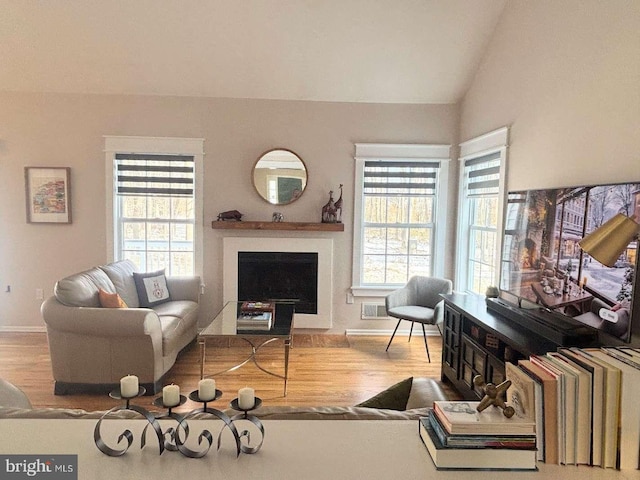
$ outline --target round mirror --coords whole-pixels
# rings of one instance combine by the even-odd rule
[[[259,195],[270,204],[277,205],[288,204],[298,199],[304,191],[307,183],[307,172],[305,164],[299,156],[290,150],[278,148],[266,152],[259,157],[253,168],[252,179],[254,187]]]

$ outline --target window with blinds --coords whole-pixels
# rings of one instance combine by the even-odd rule
[[[116,199],[115,225],[118,258],[132,260],[141,271],[153,271],[165,268],[168,275],[190,275],[194,273],[194,237],[195,215],[194,201],[195,181],[194,157],[186,155],[138,154],[116,153],[114,184]]]
[[[462,216],[461,220],[466,227],[463,241],[466,241],[466,289],[478,293],[484,293],[487,287],[491,285],[496,285],[496,264],[498,240],[498,223],[500,196],[501,152],[495,152],[490,154],[470,159],[464,161],[462,193],[463,195]]]
[[[413,275],[432,275],[432,263],[434,247],[434,232],[438,178],[440,163],[435,161],[404,161],[368,160],[364,162],[363,183],[363,211],[361,267],[361,275],[362,285],[377,285],[404,284]]]

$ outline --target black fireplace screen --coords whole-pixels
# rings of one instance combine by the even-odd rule
[[[295,309],[296,313],[317,314],[318,257],[318,253],[280,252],[238,252],[238,301],[288,301],[295,302]]]

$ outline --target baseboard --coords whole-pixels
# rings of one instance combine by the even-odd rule
[[[383,336],[390,337],[393,333],[393,329],[346,329],[346,335],[361,336]],[[436,326],[425,326],[425,331],[427,336],[441,336]],[[410,330],[408,329],[404,329],[396,331],[396,336],[409,336]],[[422,335],[422,330],[420,326],[415,326],[413,332],[412,336]]]
[[[0,326],[0,333],[46,333],[46,326]]]

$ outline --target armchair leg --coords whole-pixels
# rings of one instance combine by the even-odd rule
[[[425,344],[426,351],[429,363],[431,363],[429,350],[427,340],[425,328],[424,324],[420,324],[422,325],[423,336]]]
[[[414,328],[414,323],[412,320],[410,330],[408,341],[409,343],[410,341],[412,336],[413,326]]]
[[[394,330],[392,335],[385,350],[386,351],[388,351],[389,346],[390,346],[393,339],[400,324],[401,320],[402,319],[399,319]]]

